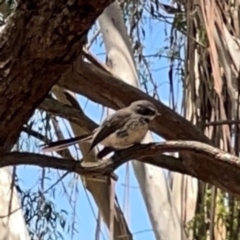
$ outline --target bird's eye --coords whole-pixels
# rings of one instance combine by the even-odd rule
[[[139,105],[137,107],[137,112],[142,115],[147,116],[154,116],[156,113],[156,111],[152,108]]]

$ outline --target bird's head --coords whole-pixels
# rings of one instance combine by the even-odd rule
[[[129,107],[130,107],[131,110],[136,113],[143,116],[145,118],[150,119],[148,120],[152,120],[157,116],[161,114],[157,111],[157,110],[154,104],[151,102],[147,100],[138,100],[140,101],[135,101],[131,103]]]

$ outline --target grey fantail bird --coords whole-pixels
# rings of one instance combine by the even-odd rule
[[[149,128],[149,122],[155,118],[156,116],[160,115],[157,110],[153,103],[146,100],[133,101],[128,107],[120,109],[105,119],[102,124],[91,133],[83,136],[78,136],[74,138],[53,142],[43,146],[42,151],[44,152],[57,151],[62,150],[72,145],[82,141],[91,141],[91,143],[89,151],[91,151],[96,145],[100,143],[106,148],[117,150],[126,148],[132,145],[141,143],[147,132]]]

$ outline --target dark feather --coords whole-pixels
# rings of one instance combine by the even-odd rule
[[[107,137],[117,130],[123,127],[129,119],[131,116],[131,112],[130,110],[125,108],[125,109],[118,110],[117,112],[112,115],[111,115],[104,121],[99,129],[93,137],[93,138],[89,151],[91,151],[96,145],[102,141]]]
[[[40,145],[43,147],[42,150],[43,152],[58,151],[67,148],[67,147],[77,143],[78,142],[91,136],[93,134],[86,134],[72,138],[61,140],[53,142],[52,142],[48,144]]]

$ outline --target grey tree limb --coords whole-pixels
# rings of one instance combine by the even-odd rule
[[[115,153],[112,158],[105,160],[101,160],[97,162],[82,162],[69,159],[46,156],[41,154],[13,152],[9,153],[2,153],[0,160],[0,167],[12,166],[25,164],[30,165],[35,165],[41,167],[47,167],[75,172],[82,175],[101,176],[106,176],[123,164],[132,159],[136,159],[140,161],[181,173],[186,174],[212,184],[240,198],[240,158],[219,149],[203,143],[194,141],[167,141],[162,143],[156,143],[144,144],[126,149]],[[171,156],[163,155],[164,152],[177,152],[182,153],[186,151],[195,154],[198,158],[182,159],[176,158]]]

